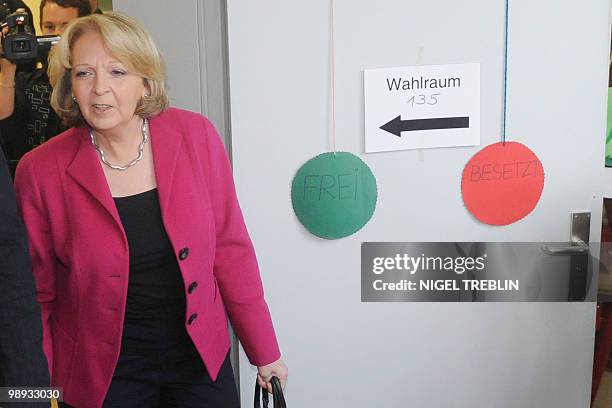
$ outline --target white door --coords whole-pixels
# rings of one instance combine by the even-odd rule
[[[370,223],[351,237],[329,242],[310,235],[298,222],[291,208],[290,184],[301,164],[330,147],[329,1],[228,0],[228,17],[233,161],[239,196],[260,262],[265,287],[284,357],[291,372],[286,396],[290,407],[534,407],[575,408],[589,405],[594,331],[594,303],[361,303],[360,298],[360,247],[362,242],[493,241],[567,241],[570,235],[570,213],[591,211],[591,237],[599,237],[601,221],[609,23],[608,0],[581,2],[566,0],[510,0],[508,139],[526,143],[539,157],[547,174],[542,198],[533,213],[508,227],[481,225],[466,210],[461,199],[460,179],[463,166],[480,148],[500,140],[503,79],[504,2],[487,0],[409,2],[402,0],[336,0],[337,149],[355,153],[367,162],[377,178],[379,194],[377,209]],[[404,66],[417,64],[481,63],[481,146],[364,154],[363,69]],[[251,406],[255,373],[244,357],[241,361],[242,405]]]

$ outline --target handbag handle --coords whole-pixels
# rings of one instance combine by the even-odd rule
[[[274,408],[286,408],[286,404],[283,392],[280,381],[277,377],[273,376],[270,381],[272,385],[273,405]],[[256,381],[255,385],[255,389],[254,408],[260,408],[260,400],[263,405],[263,408],[268,408],[269,398],[267,390],[262,390],[258,382]]]

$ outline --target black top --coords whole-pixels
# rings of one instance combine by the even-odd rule
[[[13,114],[4,120],[0,120],[0,141],[13,174],[19,159],[26,153],[66,129],[62,124],[60,119],[50,105],[50,98],[52,90],[45,69],[37,69],[31,72],[17,71],[15,79],[15,104]]]
[[[121,353],[127,355],[147,355],[154,352],[185,347],[191,349],[193,345],[185,329],[185,289],[176,257],[162,222],[157,188],[149,191],[131,196],[114,198],[128,240],[130,264],[128,290]]]

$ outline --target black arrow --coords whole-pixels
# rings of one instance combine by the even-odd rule
[[[469,128],[469,117],[457,117],[435,118],[423,119],[401,120],[401,114],[379,128],[400,137],[401,137],[401,132],[410,131],[444,129],[463,128]]]

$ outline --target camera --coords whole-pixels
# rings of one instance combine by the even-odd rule
[[[16,9],[13,13],[6,2],[0,2],[0,29],[4,30],[8,26],[8,31],[2,38],[2,53],[0,57],[5,58],[16,64],[26,64],[41,61],[45,61],[52,46],[59,41],[60,37],[56,36],[48,36],[36,37],[31,24],[30,15],[22,8]]]

